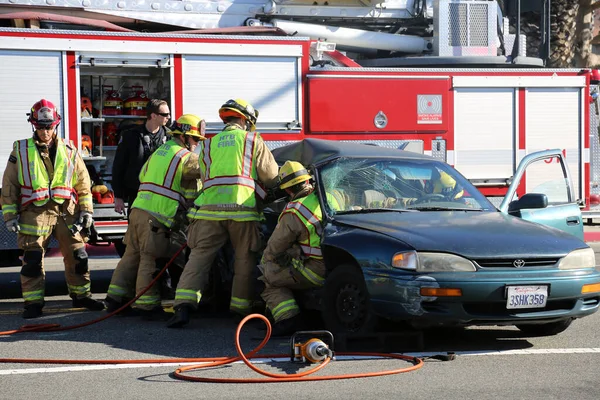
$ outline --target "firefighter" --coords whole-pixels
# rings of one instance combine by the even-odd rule
[[[43,98],[32,106],[28,120],[33,125],[34,131],[32,138],[15,141],[3,177],[1,201],[4,220],[8,230],[17,233],[18,246],[24,251],[21,273],[21,284],[24,301],[23,319],[41,317],[44,304],[45,274],[43,266],[44,253],[53,234],[57,240],[64,259],[66,280],[73,307],[82,307],[96,311],[104,309],[104,303],[92,299],[90,291],[90,276],[88,268],[88,256],[85,249],[85,240],[81,230],[91,228],[93,209],[90,178],[82,158],[74,145],[57,137],[57,128],[61,120],[55,104]]]
[[[138,293],[147,287],[154,278],[157,269],[156,262],[169,256],[171,231],[180,230],[188,208],[198,195],[200,174],[198,156],[194,151],[200,141],[205,139],[205,120],[193,114],[183,114],[172,126],[172,139],[161,146],[152,154],[141,170],[139,191],[132,205],[128,229],[124,238],[126,249],[113,274],[106,298],[108,312],[114,312],[132,299],[134,290]],[[146,319],[161,319],[167,315],[162,308],[159,285],[155,285],[135,301],[135,305],[140,315]]]
[[[422,192],[420,197],[405,197],[401,198],[385,197],[383,193],[372,191],[376,194],[371,193],[364,198],[363,203],[369,208],[391,208],[395,207],[399,204],[405,207],[415,204],[436,201],[456,201],[461,199],[464,195],[464,191],[461,186],[457,184],[456,180],[447,173],[433,168],[431,179],[424,182]]]
[[[168,323],[168,327],[177,328],[188,324],[190,311],[196,308],[205,289],[211,267],[218,251],[229,239],[235,252],[234,271],[230,309],[235,315],[242,316],[251,313],[254,282],[252,276],[253,270],[256,266],[256,255],[262,247],[258,221],[264,218],[260,209],[260,199],[266,195],[263,186],[270,187],[276,184],[278,167],[271,152],[255,129],[258,113],[248,102],[238,99],[227,101],[219,110],[220,117],[226,125],[222,132],[203,142],[199,153],[203,188],[188,216],[191,221],[188,234],[188,242],[191,252],[177,286],[174,305],[176,314]]]
[[[280,186],[290,197],[290,201],[281,214],[276,227],[268,241],[261,263],[263,275],[260,279],[265,282],[265,288],[262,293],[262,297],[271,313],[275,322],[272,333],[275,337],[290,334],[302,328],[300,310],[294,298],[293,291],[320,287],[324,284],[325,268],[320,246],[322,227],[322,214],[319,200],[310,181],[310,176],[302,164],[288,160],[279,171]]]

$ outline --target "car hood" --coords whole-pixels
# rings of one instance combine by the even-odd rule
[[[587,246],[579,238],[561,231],[498,212],[481,212],[443,211],[441,212],[403,212],[382,212],[378,213],[335,215],[335,223],[373,231],[393,237],[420,251],[449,252],[471,258],[493,258],[500,257],[521,258],[563,256],[569,252]]]

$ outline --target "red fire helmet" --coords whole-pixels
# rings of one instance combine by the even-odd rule
[[[61,119],[56,107],[53,103],[45,99],[41,99],[32,106],[31,112],[27,114],[29,116],[28,121],[37,129],[47,129],[54,128],[60,123]]]

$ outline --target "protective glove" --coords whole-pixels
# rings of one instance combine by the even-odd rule
[[[16,218],[5,222],[5,225],[8,231],[12,232],[17,233],[20,231],[20,226]]]
[[[78,224],[80,224],[83,228],[88,229],[90,228],[93,222],[93,218],[91,213],[86,211],[81,211],[79,215]]]

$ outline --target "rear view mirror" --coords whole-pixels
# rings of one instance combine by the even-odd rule
[[[508,212],[510,213],[518,211],[522,209],[535,209],[546,208],[548,205],[548,199],[546,194],[532,193],[528,193],[519,199],[511,202],[508,208]]]

